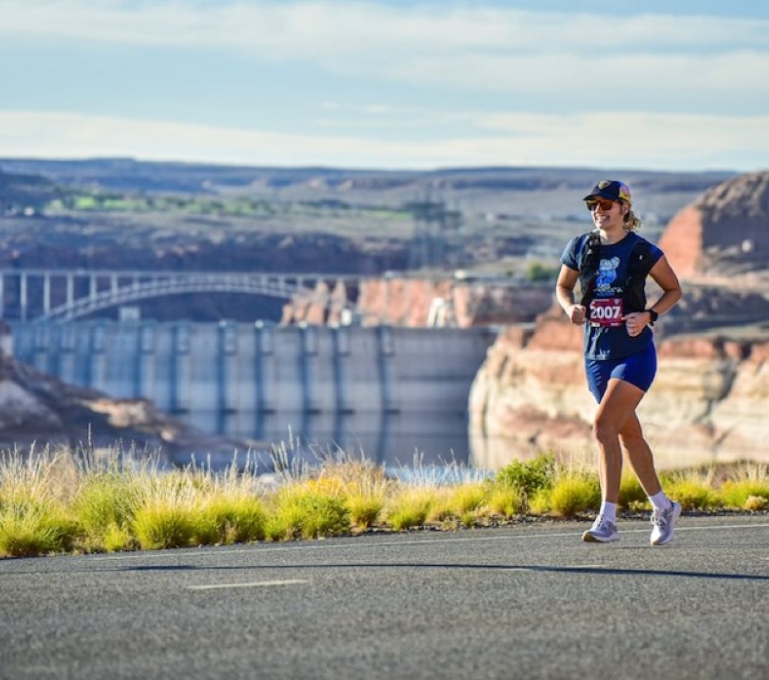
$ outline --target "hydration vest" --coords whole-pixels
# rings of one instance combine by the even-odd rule
[[[624,308],[626,313],[644,311],[646,306],[645,281],[653,265],[650,244],[642,238],[633,247],[627,265],[627,279],[622,287]],[[579,280],[582,293],[580,304],[588,308],[592,300],[596,281],[598,275],[601,256],[601,248],[600,235],[597,231],[591,231],[587,236],[587,240],[580,256],[579,269]]]

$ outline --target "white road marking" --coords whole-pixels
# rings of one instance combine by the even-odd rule
[[[190,590],[208,590],[223,589],[246,588],[266,587],[290,585],[304,584],[309,583],[309,580],[303,579],[287,579],[285,580],[278,580],[242,583],[227,583],[200,585],[191,585],[186,587]]]

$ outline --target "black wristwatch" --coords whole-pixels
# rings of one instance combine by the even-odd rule
[[[652,327],[657,320],[659,316],[659,315],[655,310],[650,308],[650,309],[645,310],[650,316],[650,321],[649,325]]]

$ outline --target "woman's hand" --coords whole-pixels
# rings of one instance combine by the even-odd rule
[[[577,304],[573,304],[568,311],[568,315],[571,322],[576,325],[581,325],[585,323],[587,310],[585,306]]]
[[[637,337],[650,322],[650,315],[645,311],[643,312],[636,312],[628,314],[622,317],[625,323],[628,334],[632,337]]]

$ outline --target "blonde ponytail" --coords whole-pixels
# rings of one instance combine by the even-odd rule
[[[635,231],[641,228],[642,223],[639,217],[630,208],[624,217],[624,229],[627,231]]]

